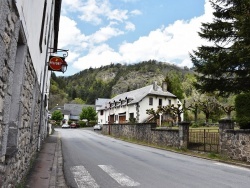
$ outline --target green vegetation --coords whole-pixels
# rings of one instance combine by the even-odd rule
[[[176,71],[171,70],[171,71],[168,72],[166,77],[165,80],[166,84],[167,82],[168,91],[172,93],[177,96],[178,99],[180,100],[184,99],[184,92],[182,87],[182,83],[181,83],[183,79],[181,79],[182,77],[181,73]]]
[[[250,93],[244,93],[246,94],[241,94],[236,97],[235,101],[236,115],[236,119],[238,123],[239,121],[239,125],[241,129],[250,129],[250,97]]]
[[[81,99],[86,104],[94,104],[96,98],[111,98],[119,94],[136,89],[149,85],[156,81],[161,84],[164,79],[168,75],[172,78],[176,78],[173,84],[174,88],[185,79],[185,75],[188,74],[194,75],[193,71],[192,71],[187,68],[184,69],[167,63],[159,62],[154,60],[150,60],[131,65],[112,64],[95,69],[91,68],[82,71],[74,75],[66,77],[57,77],[52,71],[51,84],[51,88],[49,104],[49,109],[53,108],[56,104],[61,105],[65,103],[78,103],[77,99]],[[180,91],[180,87],[179,89],[176,91]]]
[[[249,163],[245,162],[233,160],[229,158],[219,154],[212,152],[205,152],[193,151],[188,149],[180,148],[181,149],[165,146],[160,146],[156,144],[150,144],[146,142],[140,141],[135,139],[124,137],[121,138],[120,136],[119,138],[115,137],[118,139],[132,143],[134,143],[142,145],[156,148],[169,151],[183,154],[187,155],[194,156],[206,159],[211,159],[217,161],[219,161],[229,163],[233,163],[231,162],[244,165]],[[111,137],[113,136],[111,135],[106,135]]]
[[[198,81],[196,84],[197,88],[205,92],[213,92],[215,91],[222,95],[234,94],[238,94],[242,92],[250,92],[250,54],[250,37],[249,33],[250,29],[250,16],[249,12],[250,8],[250,0],[217,0],[215,1],[211,1],[212,5],[215,10],[213,14],[215,17],[211,23],[203,23],[199,34],[202,39],[209,41],[209,45],[200,46],[196,52],[195,50],[191,56],[192,61],[194,64],[195,70],[199,73],[197,77]]]
[[[51,120],[54,120],[58,122],[63,120],[63,115],[61,111],[60,110],[56,110],[52,113]]]
[[[88,123],[89,122],[92,120],[96,120],[97,113],[96,112],[94,108],[92,107],[84,107],[82,110],[81,115],[80,113],[80,118],[81,120],[86,119],[87,119]]]
[[[217,123],[219,119],[227,117],[228,118],[235,119],[234,104],[235,95],[231,95],[227,97],[219,96],[217,92],[211,93],[202,93],[196,89],[197,79],[195,72],[186,68],[182,68],[166,63],[151,60],[132,65],[112,64],[95,69],[91,68],[80,72],[72,76],[66,77],[56,77],[53,73],[52,76],[51,85],[52,91],[50,94],[50,105],[53,104],[63,105],[64,103],[89,104],[94,104],[96,98],[111,98],[118,94],[143,87],[147,85],[152,84],[155,80],[159,84],[166,80],[168,90],[181,99],[181,101],[185,108],[183,110],[179,107],[168,107],[173,111],[171,119],[176,120],[180,113],[184,113],[184,121],[188,121],[192,122],[192,127],[198,127]],[[154,123],[158,117],[159,119],[159,111],[153,112],[151,108],[147,110],[154,116]],[[174,123],[168,122],[169,125]],[[48,106],[51,108],[55,106]]]

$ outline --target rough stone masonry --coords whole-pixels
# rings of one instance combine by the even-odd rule
[[[37,151],[38,145],[38,134],[44,129],[44,125],[39,123],[40,117],[41,95],[39,82],[32,62],[27,44],[26,37],[24,33],[22,23],[19,18],[18,12],[16,8],[14,0],[1,0],[0,3],[0,187],[15,187],[26,175],[29,169],[31,162]],[[43,137],[45,136],[46,132],[44,130]]]

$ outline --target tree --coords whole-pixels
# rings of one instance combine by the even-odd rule
[[[176,115],[177,118],[179,123],[180,122],[182,121],[181,116],[182,113],[184,113],[184,108],[180,105],[182,104],[177,104],[177,106],[176,106],[172,104],[172,105],[163,106],[161,109],[161,111],[167,114],[170,114],[173,118],[174,120]]]
[[[56,110],[52,113],[51,120],[59,121],[63,120],[63,115],[61,111],[60,110]]]
[[[219,107],[218,103],[216,99],[212,97],[206,97],[206,98],[202,100],[198,100],[198,107],[205,115],[206,119],[206,123],[207,125],[208,121],[212,114],[216,112],[219,108]]]
[[[197,51],[193,51],[193,54],[189,54],[194,65],[195,70],[199,73],[197,86],[201,91],[210,92],[217,91],[222,95],[233,93],[237,94],[241,92],[246,92],[250,91],[250,33],[249,35],[250,27],[250,0],[215,0],[210,2],[215,10],[213,14],[215,18],[212,23],[202,23],[201,32],[198,33],[200,37],[209,41],[211,45],[203,45],[199,47]]]
[[[186,110],[189,110],[193,112],[194,116],[194,122],[197,123],[198,117],[199,103],[197,100],[193,99],[186,107],[185,105]]]
[[[250,111],[250,102],[249,97],[250,99],[250,93],[246,93],[238,95],[235,99],[236,118],[237,123],[238,122],[241,129],[250,129],[250,115],[249,117]]]
[[[76,98],[72,101],[70,102],[73,104],[85,104],[85,100],[84,102],[81,98]]]
[[[82,111],[80,115],[80,119],[82,120],[83,119],[87,119],[88,121],[93,120],[97,119],[96,118],[97,113],[96,112],[94,108],[89,106],[90,107],[83,107]]]
[[[182,86],[181,81],[181,76],[177,73],[179,72],[174,71],[170,71],[167,75],[164,81],[167,82],[168,91],[172,93],[180,100],[184,98]]]

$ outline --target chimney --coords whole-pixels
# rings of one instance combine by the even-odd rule
[[[153,84],[153,90],[156,91],[157,91],[158,86],[157,85],[157,81],[154,81]]]
[[[167,82],[163,81],[162,84],[162,88],[163,92],[167,92]]]

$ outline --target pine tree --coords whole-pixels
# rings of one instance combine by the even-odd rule
[[[202,45],[190,55],[195,68],[198,73],[198,81],[197,88],[202,91],[209,92],[218,91],[221,95],[233,93],[236,94],[242,92],[250,92],[250,0],[210,0],[215,11],[213,14],[214,15],[214,19],[212,23],[203,23],[202,25],[201,32],[199,32],[200,37],[209,41],[212,45]]]

